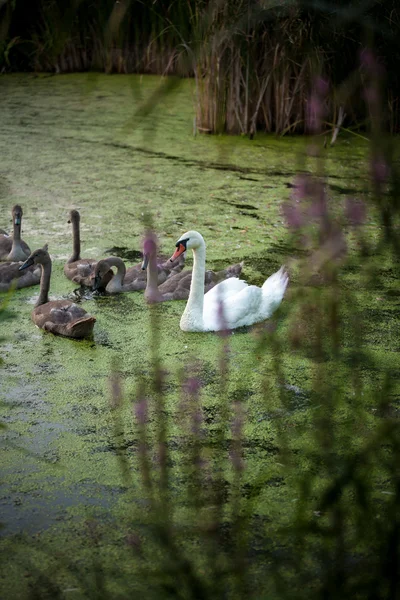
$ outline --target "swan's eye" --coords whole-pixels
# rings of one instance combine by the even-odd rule
[[[176,247],[179,248],[180,248],[181,244],[184,248],[186,252],[187,247],[187,243],[189,240],[189,238],[183,240],[179,240],[176,244]]]

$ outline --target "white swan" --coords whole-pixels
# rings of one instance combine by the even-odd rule
[[[272,315],[281,302],[288,283],[288,276],[283,267],[267,279],[261,288],[253,285],[249,285],[244,281],[237,278],[226,279],[218,284],[204,295],[205,253],[205,243],[201,234],[196,231],[189,231],[182,235],[176,244],[177,249],[170,260],[174,260],[189,248],[193,250],[194,260],[192,280],[188,302],[180,321],[180,326],[183,331],[216,331],[224,329],[233,329],[263,321]]]

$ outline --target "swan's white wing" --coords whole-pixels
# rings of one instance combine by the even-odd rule
[[[224,326],[231,329],[260,322],[272,315],[281,302],[288,283],[288,276],[282,267],[279,271],[270,276],[260,288],[256,286],[248,286],[244,281],[237,279],[235,284],[229,285],[229,281],[235,281],[235,278],[222,282],[204,296],[203,320],[206,330],[213,331],[220,330]],[[227,289],[222,288],[222,293],[218,293],[218,287],[228,283]],[[223,305],[223,318],[221,311],[221,301]]]
[[[236,294],[243,289],[248,287],[248,285],[245,281],[235,277],[233,277],[222,281],[216,285],[204,295],[204,305],[210,303],[220,302],[225,299],[232,295]]]
[[[217,300],[204,305],[203,314],[203,321],[207,329],[215,331],[225,327],[232,329],[246,325],[251,325],[259,320],[260,307],[262,302],[262,290],[256,286],[247,286],[236,293],[229,296],[222,300],[222,310],[221,307],[221,301]]]
[[[269,277],[264,283],[262,287],[262,294],[263,298],[262,303],[262,312],[263,318],[268,318],[277,308],[280,304],[283,298],[288,282],[288,275],[282,266],[281,269]]]
[[[264,283],[262,287],[264,293],[268,290],[286,288],[288,281],[288,275],[283,266],[279,270],[271,275]]]

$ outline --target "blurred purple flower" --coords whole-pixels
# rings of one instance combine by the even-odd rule
[[[372,51],[368,48],[364,48],[360,54],[360,63],[367,75],[364,92],[365,99],[369,107],[369,111],[374,120],[379,123],[381,112],[381,105],[379,80],[384,76],[384,68]]]
[[[372,52],[369,48],[363,48],[360,52],[360,64],[364,67],[371,71],[375,69],[376,67],[376,61],[375,57]]]
[[[364,96],[366,101],[369,105],[371,110],[376,108],[378,106],[379,102],[379,95],[378,90],[376,86],[369,86],[364,88]]]
[[[328,216],[328,206],[327,191],[324,182],[315,180],[314,185],[314,192],[312,202],[309,208],[309,216],[312,218],[320,218]]]
[[[122,404],[122,394],[121,375],[117,372],[113,372],[110,377],[109,380],[110,389],[111,393],[110,404],[113,409],[120,407]]]
[[[284,202],[282,205],[282,212],[288,226],[293,229],[300,229],[303,225],[303,216],[302,212],[299,207],[298,207],[292,203],[288,202]]]
[[[202,383],[200,381],[197,377],[190,377],[184,382],[183,386],[186,393],[191,396],[197,396]]]
[[[313,94],[308,101],[307,110],[307,122],[308,130],[314,133],[319,131],[321,122],[321,104],[319,99]]]
[[[348,197],[345,201],[345,215],[348,220],[352,225],[356,226],[360,225],[364,223],[366,219],[366,206],[364,202],[360,200],[354,198]]]
[[[375,184],[380,185],[384,184],[387,180],[389,178],[390,172],[389,166],[383,157],[378,155],[372,158],[371,165],[371,170],[372,178]]]
[[[234,469],[239,472],[244,470],[244,462],[241,455],[240,451],[236,448],[235,447],[230,450],[229,456]]]
[[[222,328],[218,331],[218,335],[221,337],[226,337],[229,335],[230,331],[229,331],[225,317],[224,308],[224,303],[222,299],[223,298],[219,298],[218,303],[218,322],[221,327]]]
[[[310,262],[315,270],[319,270],[326,264],[330,262],[342,259],[347,251],[347,245],[343,233],[339,227],[334,226],[329,233],[322,245],[314,251],[310,258]]]
[[[154,232],[150,230],[147,230],[144,238],[143,245],[143,253],[145,254],[149,254],[156,253],[157,249],[157,238]]]
[[[328,247],[330,248],[331,254],[330,258],[333,260],[337,260],[342,258],[346,255],[347,251],[347,244],[342,230],[337,227],[335,227],[330,236],[328,240]]]
[[[241,402],[235,402],[233,407],[235,415],[232,424],[232,434],[235,439],[240,439],[242,435],[243,428],[244,422],[244,415],[242,406]]]
[[[328,80],[323,78],[324,77],[318,77],[315,82],[315,87],[317,94],[321,97],[325,97],[327,94],[329,90],[329,82]]]
[[[322,120],[326,113],[325,98],[329,89],[329,85],[328,81],[320,77],[318,77],[315,82],[308,102],[306,120],[308,129],[314,133],[320,131],[322,123]]]
[[[194,436],[199,436],[200,432],[201,425],[203,421],[203,417],[202,413],[200,409],[194,410],[194,411],[192,415],[192,432]]]
[[[371,77],[376,78],[383,76],[384,69],[383,65],[379,61],[372,51],[368,48],[363,48],[360,53],[360,63],[362,67],[366,70]]]
[[[290,198],[296,202],[298,202],[304,199],[309,197],[312,193],[313,187],[313,182],[312,177],[308,174],[299,174],[295,176],[291,193]]]
[[[147,421],[148,416],[147,411],[148,407],[146,399],[141,400],[135,404],[135,412],[137,420],[140,425],[144,425]]]

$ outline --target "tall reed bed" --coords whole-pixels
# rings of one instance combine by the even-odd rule
[[[193,63],[197,95],[197,125],[200,131],[219,133],[246,134],[253,136],[259,130],[281,134],[303,132],[305,128],[308,95],[313,74],[326,68],[324,49],[317,46],[310,53],[309,44],[309,27],[306,21],[292,15],[273,22],[260,20],[243,6],[237,11],[239,4],[226,3],[223,8],[218,4],[205,33],[200,42]]]
[[[117,2],[106,0],[95,5],[84,0],[78,0],[65,3],[58,0],[39,0],[31,3],[22,3],[5,2],[0,8],[0,40],[3,45],[1,59],[3,68],[12,67],[19,69],[61,73],[68,72],[99,70],[109,73],[158,73],[167,74],[175,72],[178,39],[169,23],[174,22],[175,26],[187,22],[186,2],[171,3],[161,2],[147,4],[136,0],[121,0]]]
[[[307,126],[307,114],[311,108],[308,101],[315,77],[322,76],[330,82],[331,88],[325,99],[326,109],[324,128],[327,135],[336,132],[342,127],[365,128],[366,115],[363,103],[358,100],[363,84],[363,72],[358,69],[357,57],[366,39],[375,39],[383,58],[382,63],[388,66],[388,92],[384,102],[386,127],[392,132],[397,131],[399,90],[397,76],[391,73],[392,58],[386,52],[400,30],[398,9],[390,4],[391,16],[388,28],[384,25],[371,28],[371,18],[379,18],[377,13],[349,6],[342,9],[329,5],[315,12],[300,3],[284,3],[278,7],[274,4],[243,1],[235,2],[210,2],[205,9],[197,13],[197,19],[194,24],[194,39],[189,49],[193,58],[192,67],[196,81],[198,130],[212,133],[246,134],[252,138],[257,131],[272,132],[278,134],[311,133]],[[357,14],[359,22],[352,24]]]
[[[338,131],[340,127],[365,128],[366,113],[358,98],[363,76],[357,69],[357,56],[365,40],[374,41],[387,68],[387,93],[384,101],[386,126],[392,133],[399,132],[399,108],[400,84],[397,72],[400,13],[395,0],[363,5],[351,3],[346,7],[323,5],[311,9],[308,3],[296,2],[270,3],[253,0],[226,1],[182,0],[145,3],[138,0],[104,1],[95,5],[85,0],[74,0],[66,4],[60,0],[40,0],[14,3],[9,0],[0,5],[0,66],[4,69],[24,69],[59,73],[97,70],[109,73],[148,73],[194,77],[196,82],[196,132],[245,134],[251,137],[258,131],[289,134],[306,132],[307,100],[314,76],[321,75],[331,81],[331,92],[327,98],[326,131]]]

